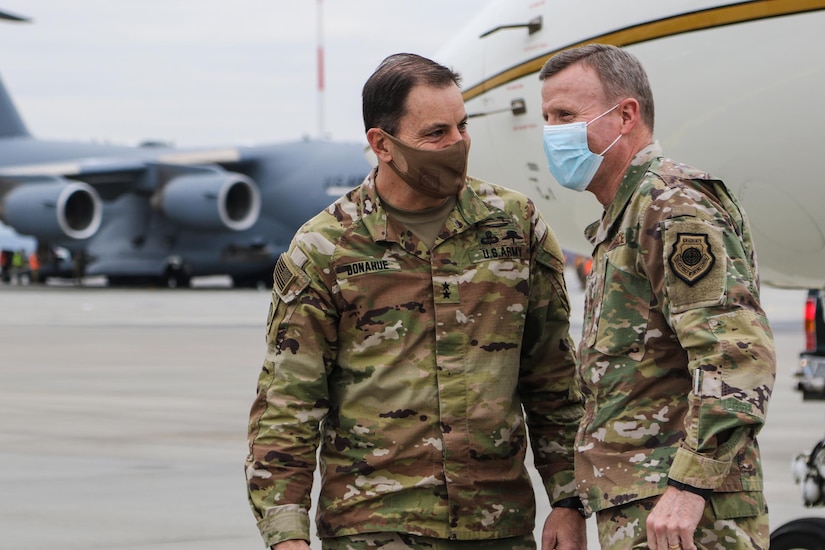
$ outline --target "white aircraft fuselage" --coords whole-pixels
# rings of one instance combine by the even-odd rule
[[[490,3],[436,55],[436,59],[461,73],[472,139],[470,174],[521,191],[534,200],[566,249],[588,255],[592,249],[583,236],[584,227],[599,218],[603,209],[592,194],[565,190],[550,176],[543,150],[539,71],[547,58],[561,49],[592,42],[620,45],[637,56],[648,70],[657,111],[654,133],[666,156],[709,172],[724,181],[740,200],[750,218],[763,283],[777,287],[825,288],[825,193],[819,159],[824,157],[822,131],[825,126],[825,32],[825,0],[755,0],[748,2],[700,0],[569,1],[555,0],[498,0]],[[527,23],[541,19],[540,28],[531,33]]]

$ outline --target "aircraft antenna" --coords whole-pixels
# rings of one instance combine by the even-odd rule
[[[7,11],[2,10],[4,11],[0,11],[0,19],[11,21],[20,22],[31,22],[30,18],[24,16],[20,16]]]
[[[323,32],[323,0],[317,0],[317,65],[318,105],[318,134],[320,138],[324,137],[325,130],[324,125],[324,89],[325,85],[324,78],[324,55]]]

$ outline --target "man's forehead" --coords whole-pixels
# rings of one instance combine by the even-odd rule
[[[427,103],[433,103],[440,104],[451,101],[463,101],[459,87],[454,82],[447,85],[437,86],[425,83],[418,83],[410,89],[405,100],[405,105],[408,107],[414,104]]]
[[[541,88],[542,97],[544,102],[563,101],[601,101],[603,97],[603,88],[596,72],[591,68],[575,64],[545,79]]]
[[[438,87],[419,85],[412,89],[406,99],[404,113],[401,119],[402,125],[407,124],[418,126],[436,124],[455,124],[457,117],[462,118],[466,116],[465,106],[460,91],[457,86]]]

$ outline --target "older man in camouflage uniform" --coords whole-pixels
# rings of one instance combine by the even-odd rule
[[[311,488],[318,444],[320,448],[321,487],[315,523],[324,548],[533,548],[535,498],[525,464],[528,423],[535,463],[554,506],[542,534],[548,548],[581,550],[587,537],[575,485],[572,447],[582,410],[569,331],[569,303],[563,277],[563,254],[554,236],[529,200],[510,190],[465,176],[468,150],[467,119],[455,72],[416,55],[400,53],[385,60],[364,87],[364,116],[368,140],[378,159],[378,168],[357,187],[304,225],[277,264],[268,325],[268,349],[250,419],[250,450],[246,465],[250,501],[266,544],[279,548],[307,548]]]
[[[586,410],[577,439],[576,473],[585,504],[595,511],[603,549],[745,549],[769,547],[768,521],[756,435],[764,423],[775,376],[775,357],[772,333],[760,304],[756,258],[745,213],[722,182],[700,171],[665,159],[653,137],[653,101],[646,74],[636,58],[617,47],[591,45],[559,53],[547,61],[541,73],[546,155],[551,169],[564,186],[593,192],[605,208],[601,221],[588,227],[586,234],[595,247],[593,270],[587,284],[583,336],[580,346],[580,375]]]

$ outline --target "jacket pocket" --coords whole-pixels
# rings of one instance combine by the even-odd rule
[[[714,493],[711,497],[710,501],[714,514],[717,519],[728,519],[754,517],[768,512],[762,491],[744,492],[720,493]]]
[[[617,267],[607,258],[601,303],[598,312],[597,331],[593,348],[606,355],[613,356],[625,355],[636,361],[640,361],[645,353],[645,339],[650,313],[651,290],[647,279]]]

